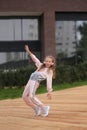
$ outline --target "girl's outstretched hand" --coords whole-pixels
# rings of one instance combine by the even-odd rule
[[[28,45],[25,45],[25,50],[28,51],[29,51],[29,49]]]
[[[52,97],[52,93],[50,92],[51,93],[47,93],[48,100],[49,98],[51,101]]]

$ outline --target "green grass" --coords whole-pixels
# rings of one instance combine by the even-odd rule
[[[0,100],[5,99],[12,99],[21,97],[24,89],[22,86],[22,88],[18,88],[16,87],[14,88],[10,88],[0,89]],[[87,85],[87,81],[81,81],[79,82],[75,82],[70,84],[70,83],[61,84],[57,85],[53,85],[53,90],[55,91],[69,88],[80,86]],[[46,87],[44,85],[40,85],[40,86],[37,91],[37,94],[43,93],[47,92]]]
[[[16,88],[10,89],[12,88],[8,88],[4,89],[0,89],[0,100],[5,99],[10,99],[8,98],[14,99],[12,98],[17,98],[21,97],[23,90],[23,88],[18,89],[20,88]]]

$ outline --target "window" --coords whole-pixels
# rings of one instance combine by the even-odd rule
[[[57,27],[60,29],[62,29],[62,26]]]
[[[28,65],[30,64],[29,59],[26,53],[25,54],[24,45],[28,43],[31,49],[31,50],[35,51],[40,54],[40,48],[39,31],[39,17],[32,17],[34,18],[28,17],[23,16],[25,17],[17,16],[19,17],[14,16],[8,17],[2,16],[4,17],[0,17],[0,69],[7,69],[12,68],[12,69]]]
[[[66,43],[66,45],[69,45],[69,43]]]
[[[0,41],[13,41],[28,40],[37,40],[39,39],[38,34],[38,19],[0,19]],[[32,32],[32,36],[31,34]]]
[[[62,45],[62,43],[55,43],[58,45]]]
[[[76,41],[73,41],[75,42],[71,42],[74,44],[76,44]]]

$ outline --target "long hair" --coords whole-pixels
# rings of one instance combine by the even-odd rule
[[[52,64],[48,70],[48,74],[51,69],[53,72],[53,77],[52,78],[54,79],[56,75],[55,70],[55,58],[52,56],[46,56],[45,59],[48,58],[52,59],[53,66]],[[43,63],[38,70],[40,70],[44,68],[45,68],[45,63]]]

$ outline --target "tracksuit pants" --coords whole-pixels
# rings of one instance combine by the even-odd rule
[[[29,79],[29,80],[25,87],[23,94],[23,98],[27,105],[31,105],[36,104],[34,105],[40,106],[44,104],[35,96],[35,93],[38,87],[39,87],[39,83],[40,82],[36,81]]]

